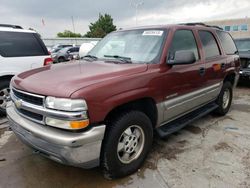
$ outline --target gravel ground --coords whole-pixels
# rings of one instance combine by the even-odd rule
[[[94,187],[98,188],[113,187],[152,187],[156,188],[161,187],[182,188],[205,188],[209,187],[230,188],[243,188],[250,187],[250,87],[243,87],[236,88],[233,104],[230,112],[225,117],[215,117],[210,114],[195,122],[164,140],[159,138],[155,138],[152,150],[143,167],[136,173],[126,178],[110,181],[104,179],[99,168],[88,170],[65,166],[46,159],[34,153],[19,141],[8,127],[6,120],[0,117],[0,187],[37,187],[73,187],[77,188],[84,187],[89,188]]]

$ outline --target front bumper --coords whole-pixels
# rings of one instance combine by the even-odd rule
[[[243,79],[250,79],[250,69],[248,68],[249,69],[244,69],[240,70],[240,78]]]
[[[10,126],[16,135],[27,145],[31,147],[35,150],[46,157],[63,164],[85,168],[91,168],[99,165],[99,161],[101,149],[102,142],[106,126],[104,125],[96,126],[85,132],[79,133],[69,132],[50,127],[36,123],[25,118],[19,115],[15,110],[13,106],[13,103],[9,103],[7,107],[7,117],[8,117]]]

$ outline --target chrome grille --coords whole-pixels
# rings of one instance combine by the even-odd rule
[[[32,119],[34,119],[41,122],[43,121],[43,115],[32,112],[24,109],[17,109],[18,112]]]
[[[44,124],[44,115],[39,113],[36,113],[34,110],[23,105],[24,103],[43,108],[43,105],[45,97],[43,96],[38,95],[30,93],[15,89],[16,88],[11,87],[11,93],[10,93],[12,101],[14,102],[16,110],[18,113],[26,118],[39,123]]]
[[[33,104],[41,106],[43,106],[44,97],[42,96],[37,95],[33,94],[32,94],[18,90],[17,90],[13,88],[12,89],[13,93],[17,98],[27,102]]]

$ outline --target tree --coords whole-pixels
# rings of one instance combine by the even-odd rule
[[[113,18],[110,16],[112,15],[104,14],[105,15],[99,14],[99,18],[96,22],[92,23],[91,22],[89,26],[89,30],[84,36],[84,37],[95,38],[102,38],[106,36],[109,33],[113,31],[116,31],[116,27],[113,23]]]
[[[69,30],[64,30],[66,31],[57,33],[57,37],[68,38],[78,38],[82,37],[80,33],[75,33]]]

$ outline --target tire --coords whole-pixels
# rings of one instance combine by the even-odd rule
[[[63,57],[59,57],[58,60],[59,64],[60,62],[64,62],[65,60],[65,58]]]
[[[9,90],[10,92],[9,88],[10,80],[0,80],[0,114],[1,116],[5,116],[6,114],[6,107],[9,95]]]
[[[149,118],[143,113],[139,111],[131,111],[129,112],[125,112],[120,114],[117,118],[113,119],[106,131],[105,137],[103,143],[101,155],[101,165],[105,178],[112,179],[122,177],[134,173],[143,163],[147,155],[151,148],[153,139],[153,131],[152,124]],[[137,133],[137,136],[141,130],[142,131],[140,137],[135,138]],[[124,149],[118,148],[118,142],[120,146]],[[132,130],[130,135],[128,130]],[[126,152],[133,152],[129,154]],[[134,146],[134,152],[132,150]]]
[[[228,113],[229,109],[230,109],[233,97],[233,88],[231,83],[229,82],[225,82],[222,87],[221,91],[216,101],[217,105],[218,103],[218,107],[215,111],[215,114],[221,116],[223,116]],[[229,96],[226,96],[227,95]]]

